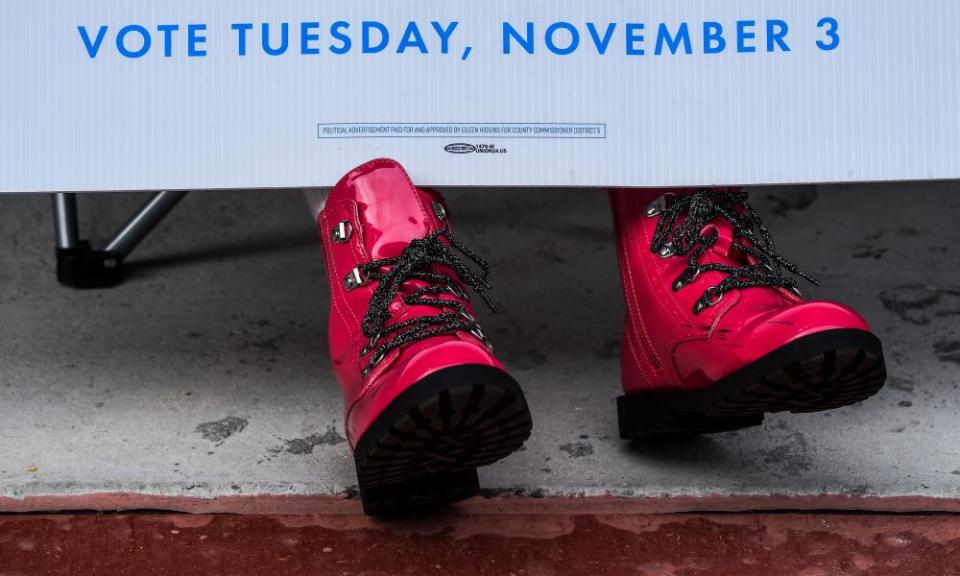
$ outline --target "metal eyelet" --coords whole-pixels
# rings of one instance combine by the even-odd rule
[[[361,376],[365,377],[383,361],[387,354],[381,351],[361,370]]]
[[[676,279],[672,287],[674,291],[680,291],[683,287],[696,281],[700,276],[702,271],[699,267],[694,269],[692,276],[687,272],[686,272]]]
[[[797,286],[793,286],[789,288],[790,292],[791,292],[799,298],[803,298],[803,293]]]
[[[360,352],[360,357],[365,356],[371,352],[376,346],[380,339],[380,334],[376,334],[373,338],[368,341],[368,342]]]
[[[465,300],[469,298],[466,292],[459,287],[455,284],[449,284],[447,287],[449,293],[456,297],[460,299],[464,299]]]
[[[487,339],[481,328],[477,327],[470,331],[470,334],[477,338],[482,342],[487,343]]]
[[[463,311],[460,311],[460,315],[469,322],[475,322],[477,321],[475,317],[465,310],[461,310]]]
[[[339,244],[346,243],[352,235],[353,231],[353,225],[348,221],[342,221],[332,230],[331,235],[332,241]]]
[[[447,210],[440,201],[432,201],[432,207],[433,211],[438,220],[445,221],[448,215]]]
[[[701,298],[696,302],[693,313],[698,314],[708,307],[713,307],[719,304],[723,299],[724,294],[720,292],[717,286],[712,286],[706,290]]]
[[[659,256],[664,259],[670,258],[676,254],[674,247],[672,243],[666,243],[658,252]]]
[[[367,279],[362,270],[358,267],[353,269],[344,279],[344,284],[347,290],[349,291],[365,285],[367,283]]]
[[[672,193],[666,193],[649,204],[646,208],[644,213],[646,217],[651,218],[657,216],[666,209],[668,200],[676,196]]]

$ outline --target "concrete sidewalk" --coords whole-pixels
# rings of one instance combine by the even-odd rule
[[[612,228],[604,193],[572,190],[457,190],[447,193],[459,238],[494,263],[493,285],[502,313],[480,315],[498,352],[527,391],[535,419],[535,431],[525,450],[481,472],[482,485],[493,493],[550,496],[682,497],[688,508],[726,508],[734,495],[748,508],[791,506],[780,497],[799,497],[813,507],[822,495],[827,507],[859,507],[857,496],[874,508],[960,509],[960,238],[960,183],[763,189],[753,194],[783,253],[823,280],[824,288],[807,292],[851,303],[867,317],[885,343],[891,381],[879,395],[863,404],[824,414],[769,416],[764,427],[685,442],[630,446],[617,438],[614,398],[619,394],[619,336],[622,308]],[[60,287],[55,281],[49,197],[0,196],[0,406],[0,509],[90,508],[93,494],[127,493],[126,499],[100,500],[106,508],[135,508],[178,499],[273,495],[342,498],[357,483],[342,432],[341,399],[330,372],[325,327],[328,292],[315,233],[299,193],[291,192],[193,193],[133,256],[129,281],[114,290],[79,292]],[[84,233],[105,238],[142,198],[136,194],[81,198]]]

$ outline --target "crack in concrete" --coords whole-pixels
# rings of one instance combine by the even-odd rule
[[[333,426],[329,426],[323,434],[315,433],[305,437],[286,440],[284,446],[277,447],[270,449],[270,452],[276,454],[285,453],[295,455],[311,455],[317,446],[334,446],[346,442],[346,440]]]
[[[591,444],[583,442],[578,442],[574,443],[571,443],[560,445],[558,449],[568,454],[570,458],[580,458],[592,455],[594,454],[594,449]]]
[[[216,421],[202,423],[196,426],[195,431],[201,434],[204,440],[216,443],[221,443],[230,437],[243,431],[249,423],[247,419],[243,418],[230,416]]]
[[[891,290],[880,293],[879,297],[884,307],[905,322],[919,326],[925,326],[932,322],[931,314],[933,318],[941,318],[960,314],[960,310],[953,308],[953,304],[960,306],[960,289],[946,289],[916,284],[898,286]]]
[[[942,362],[960,364],[960,341],[952,340],[954,341],[942,340],[934,344],[934,350],[938,359]]]

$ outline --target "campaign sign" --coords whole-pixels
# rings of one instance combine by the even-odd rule
[[[960,177],[960,4],[954,0],[600,0],[473,0],[277,0],[86,0],[82,2],[34,0],[0,3],[0,192],[230,189],[331,186],[350,167],[374,157],[390,156],[406,164],[417,181],[426,185],[656,186],[947,179]]]

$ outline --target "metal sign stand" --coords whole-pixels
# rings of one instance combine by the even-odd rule
[[[53,195],[53,206],[56,241],[58,281],[63,285],[75,288],[103,288],[115,286],[123,280],[123,261],[136,247],[186,195],[186,191],[161,191],[152,195],[114,235],[104,249],[94,249],[89,241],[79,239],[76,193],[57,193]]]

